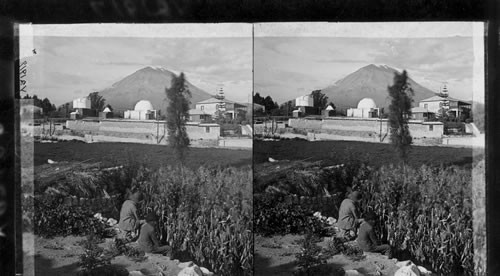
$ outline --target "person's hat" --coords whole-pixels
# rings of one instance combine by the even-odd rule
[[[157,215],[153,212],[149,213],[148,213],[145,219],[148,222],[154,222],[158,221],[158,219]]]

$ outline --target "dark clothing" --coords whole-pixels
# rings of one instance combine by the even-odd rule
[[[147,223],[142,226],[139,237],[138,242],[138,243],[142,250],[143,250],[148,253],[169,253],[170,251],[170,247],[168,246],[160,246],[160,242],[159,242],[155,228],[151,224]]]
[[[365,221],[361,225],[359,229],[357,240],[358,245],[363,251],[368,252],[375,252],[384,254],[389,255],[390,253],[390,246],[386,244],[379,245],[373,229],[372,225]]]
[[[358,218],[358,216],[355,204],[353,200],[347,198],[343,200],[339,209],[338,227],[343,230],[355,230]]]

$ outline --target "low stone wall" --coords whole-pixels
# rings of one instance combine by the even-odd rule
[[[333,117],[320,120],[310,120],[301,118],[289,119],[288,123],[289,127],[285,129],[276,129],[277,133],[285,133],[292,132],[307,135],[308,139],[312,141],[319,140],[341,140],[389,143],[389,128],[387,119],[369,118],[355,118]],[[414,144],[421,145],[431,145],[442,144],[443,124],[438,122],[409,121],[409,126],[410,132],[414,140]],[[255,125],[254,128],[257,134],[265,133],[267,129],[261,125]]]
[[[143,120],[145,121],[118,119],[105,119],[100,121],[86,120],[70,120],[66,121],[66,128],[76,134],[85,135],[92,135],[92,141],[97,142],[128,142],[141,143],[164,144],[168,143],[168,133],[165,121]],[[193,145],[203,145],[210,144],[216,146],[220,135],[220,125],[213,124],[187,123],[186,127],[187,133]],[[213,142],[204,142],[208,140]]]

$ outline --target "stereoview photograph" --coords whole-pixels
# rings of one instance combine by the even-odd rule
[[[125,24],[41,25],[19,25],[21,62],[25,73],[20,102],[23,162],[23,221],[24,275],[252,275],[253,266],[252,201],[252,104],[252,26],[247,24]]]
[[[255,275],[485,275],[484,146],[484,23],[421,22],[395,23],[291,23],[255,24],[254,29],[254,190]]]

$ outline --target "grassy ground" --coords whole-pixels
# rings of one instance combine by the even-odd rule
[[[300,160],[317,161],[319,160],[328,161],[334,164],[343,163],[350,158],[360,159],[368,162],[370,166],[377,167],[384,164],[395,163],[399,163],[400,161],[392,146],[388,144],[348,141],[317,141],[313,142],[298,140],[268,141],[259,141],[255,140],[253,146],[253,157],[254,163],[261,163],[266,161],[270,157],[279,160]],[[412,151],[409,157],[409,164],[418,166],[423,164],[432,165],[438,165],[442,163],[446,165],[455,165],[467,167],[471,166],[473,159],[473,150],[470,148],[456,148],[437,146],[413,146]]]
[[[173,165],[177,163],[172,151],[168,146],[125,143],[94,143],[90,144],[77,142],[61,142],[57,143],[35,143],[34,148],[34,165],[36,166],[47,163],[47,159],[51,159],[55,161],[82,161],[90,159],[95,162],[102,162],[109,165],[121,164],[128,162],[129,160],[144,161],[153,168],[166,165]],[[252,151],[248,150],[238,150],[207,148],[190,148],[186,161],[186,165],[191,168],[197,168],[201,166],[212,166],[214,165],[239,167],[252,164]]]
[[[270,237],[264,237],[256,234],[254,250],[255,257],[254,268],[255,275],[275,275],[280,276],[291,275],[298,270],[295,255],[299,253],[301,248],[298,242],[304,236],[287,234],[289,235],[277,235]],[[328,275],[343,275],[335,272],[341,268],[344,270],[356,270],[364,275],[377,275],[377,266],[384,275],[393,275],[398,268],[393,260],[385,258],[377,254],[369,254],[361,260],[352,260],[342,254],[338,254],[329,258],[323,268],[326,270],[322,273],[329,271]],[[327,238],[324,238],[318,245],[323,248],[327,248]]]

